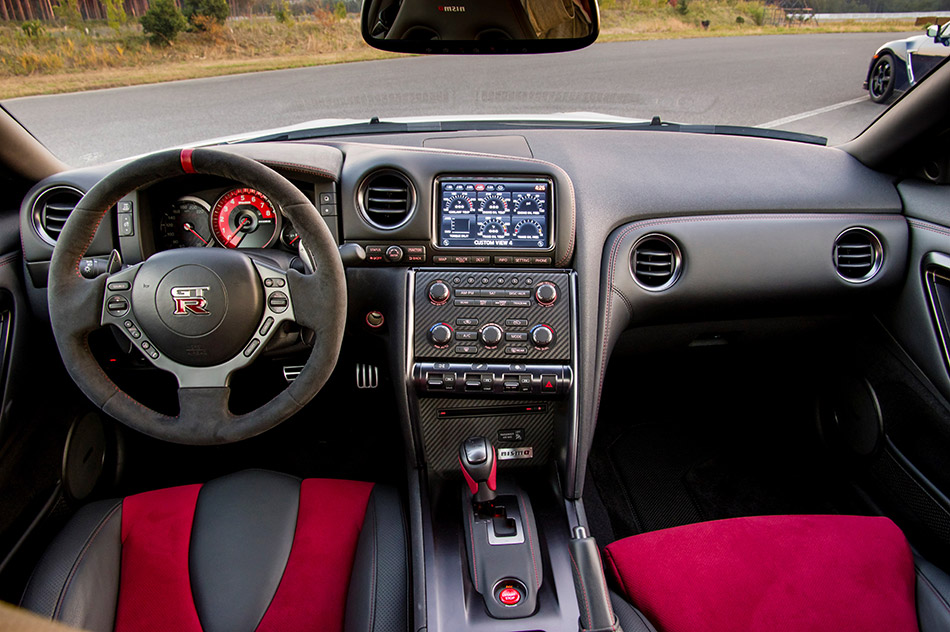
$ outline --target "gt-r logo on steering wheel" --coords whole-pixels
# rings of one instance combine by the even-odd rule
[[[199,315],[211,315],[207,308],[207,301],[204,297],[205,292],[210,290],[208,286],[196,287],[175,287],[171,288],[170,292],[175,304],[174,315],[186,315],[190,314]]]

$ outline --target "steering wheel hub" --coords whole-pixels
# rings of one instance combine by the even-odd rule
[[[132,301],[135,317],[148,337],[170,358],[189,366],[212,366],[225,362],[239,353],[251,338],[261,318],[264,307],[264,294],[259,276],[248,256],[236,252],[210,248],[168,251],[152,256],[142,265],[133,282]],[[238,302],[230,297],[241,297]]]

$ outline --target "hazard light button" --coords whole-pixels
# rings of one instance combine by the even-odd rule
[[[542,374],[540,378],[541,390],[542,393],[555,393],[557,390],[557,376],[553,374]]]

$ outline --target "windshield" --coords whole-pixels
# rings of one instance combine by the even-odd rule
[[[827,138],[832,145],[850,140],[947,57],[950,47],[925,32],[928,25],[948,21],[950,1],[936,0],[924,7],[929,13],[875,11],[883,3],[831,0],[792,3],[792,8],[740,0],[608,0],[600,5],[601,33],[595,45],[567,53],[501,56],[412,56],[376,51],[361,41],[358,4],[320,0],[181,0],[0,0],[4,22],[0,27],[0,103],[56,155],[73,166],[96,164],[163,148],[224,138],[250,137],[290,125],[310,128],[349,121],[419,117],[441,120],[503,115],[528,120],[547,114],[584,124],[603,116],[693,124],[748,126],[801,132]],[[156,35],[152,17],[161,14],[176,27],[171,34]]]

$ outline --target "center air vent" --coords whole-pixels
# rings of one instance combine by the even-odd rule
[[[634,279],[642,288],[651,291],[658,291],[666,289],[673,285],[679,277],[682,263],[681,251],[675,242],[666,235],[658,234],[649,234],[640,238],[634,245],[631,263],[631,268]]]
[[[408,179],[400,173],[392,170],[387,170],[374,173],[367,177],[360,188],[359,201],[366,218],[370,223],[379,228],[390,229],[403,224],[408,218],[413,208],[414,202],[413,189]]]
[[[77,189],[66,186],[54,186],[42,192],[35,200],[32,209],[32,218],[34,227],[39,235],[50,244],[54,244],[62,231],[67,219],[84,194]]]
[[[881,242],[875,234],[865,228],[853,227],[842,232],[835,240],[833,256],[833,262],[838,275],[848,282],[859,283],[870,280],[880,270],[883,258],[883,250]]]

